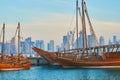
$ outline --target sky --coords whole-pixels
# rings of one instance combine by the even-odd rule
[[[51,40],[55,40],[55,44],[60,44],[62,41],[62,37],[67,34],[67,32],[74,29],[75,25],[75,8],[76,0],[0,0],[0,27],[2,30],[2,26],[4,22],[6,25],[6,41],[9,41],[15,34],[18,22],[22,23],[21,24],[21,30],[22,36],[24,39],[31,36],[33,41],[38,40],[45,40],[45,43],[49,42]],[[98,38],[102,35],[107,41],[112,38],[113,35],[117,35],[118,39],[120,39],[120,13],[120,0],[85,0],[87,5],[88,11],[93,27]],[[79,0],[79,5],[81,8],[81,0]],[[80,26],[81,22],[80,24],[79,22],[79,28]],[[78,29],[81,30],[81,28]]]

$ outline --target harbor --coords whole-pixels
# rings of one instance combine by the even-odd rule
[[[0,80],[120,80],[120,29],[119,31],[120,25],[120,14],[119,16],[120,10],[119,11],[120,4],[119,6],[120,1],[107,0],[103,1],[97,0],[57,0],[19,0],[11,1],[1,0],[0,11],[1,9],[0,18],[0,23],[1,27],[0,31]]]
[[[91,21],[90,16],[89,16],[87,7],[86,2],[85,0],[81,0],[81,6],[79,6],[79,2],[80,1],[76,0],[76,15],[75,28],[75,32],[73,33],[71,32],[72,35],[69,36],[70,37],[68,42],[69,46],[69,48],[67,51],[67,47],[64,46],[68,43],[66,41],[64,42],[63,47],[64,50],[62,52],[60,51],[56,52],[48,51],[43,50],[37,47],[33,47],[32,49],[37,53],[45,60],[50,64],[54,65],[55,64],[61,65],[63,67],[73,67],[90,68],[120,68],[120,47],[119,43],[117,44],[110,44],[106,45],[104,44],[100,45],[95,31]],[[81,23],[81,40],[79,37],[79,25],[80,21],[82,22]],[[74,38],[73,34],[74,35],[76,35],[75,44],[76,42],[76,46],[74,49],[73,45],[74,41],[73,42]],[[90,32],[91,38],[88,37],[88,32]],[[90,43],[88,39],[92,40],[91,41]],[[89,30],[85,29],[89,27]],[[80,45],[80,42],[82,47],[78,46]],[[87,22],[88,20],[88,25],[87,25],[86,21]],[[79,18],[80,16],[80,20],[81,19],[79,22]]]
[[[38,57],[31,57],[29,58],[31,61],[31,65],[37,65],[35,66],[44,65],[48,65],[48,62],[43,59],[44,58]]]

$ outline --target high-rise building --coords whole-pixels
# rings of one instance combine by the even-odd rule
[[[101,46],[105,44],[104,37],[102,36],[100,36],[99,41],[99,43]]]
[[[35,42],[31,41],[31,54],[34,54],[35,53],[33,49],[32,49],[34,46]]]
[[[44,50],[44,40],[40,40],[40,48]]]
[[[33,45],[33,41],[32,43],[31,37],[29,37],[25,39],[25,46],[26,50],[25,53],[30,54],[31,54],[33,50],[32,49]]]
[[[60,50],[61,48],[61,51],[65,50],[63,43],[62,42],[60,46],[61,46]]]
[[[44,41],[42,40],[36,40],[35,46],[38,48],[45,50],[44,49]]]
[[[66,45],[67,43],[67,36],[63,36],[63,44]]]
[[[10,54],[10,43],[6,42],[4,45],[4,53],[6,54]]]
[[[79,48],[83,48],[83,40],[82,35],[82,31],[80,31],[79,34]]]
[[[68,37],[67,36],[63,36],[63,45],[64,49],[62,50],[67,50],[68,48]]]
[[[49,51],[54,52],[54,40],[50,40],[50,41],[47,45],[48,52]]]
[[[93,47],[93,36],[92,35],[88,35],[88,45],[89,47]]]
[[[39,47],[40,49],[39,40],[36,40],[35,45],[38,49]]]
[[[15,39],[14,36],[11,40],[10,45],[10,53],[13,54],[17,54],[17,48],[15,43]]]
[[[50,51],[51,51],[50,44],[49,42],[47,45],[47,50]]]
[[[112,45],[112,41],[110,40],[109,39],[108,45]]]
[[[22,41],[20,43],[20,49],[21,53],[24,53],[25,54],[26,49],[25,44],[25,43],[26,42]]]
[[[117,36],[115,34],[113,37],[113,44],[117,44],[118,43],[117,38]]]
[[[54,52],[54,40],[50,40],[51,51]]]

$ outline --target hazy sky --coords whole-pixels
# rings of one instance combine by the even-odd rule
[[[75,6],[76,0],[0,0],[0,26],[2,29],[2,25],[4,21],[6,24],[6,40],[8,41],[10,40],[12,36],[14,36],[16,30],[17,24],[19,21],[21,23],[22,35],[25,38],[31,36],[33,41],[38,40],[45,40],[45,44],[46,43],[50,40],[55,40],[55,43],[59,44],[60,43],[61,43],[63,35],[66,35],[68,31],[74,29],[75,25],[74,23],[76,19],[72,20],[75,13]],[[104,36],[106,40],[111,39],[113,35],[117,35],[120,40],[120,0],[85,0],[87,4],[89,15],[91,19],[93,26],[98,37],[101,35],[103,35]],[[81,0],[79,0],[79,6],[81,6]]]

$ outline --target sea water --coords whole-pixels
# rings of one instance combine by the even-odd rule
[[[73,68],[64,68],[56,66],[52,66],[46,65],[48,66],[32,66],[30,70],[24,70],[14,71],[4,72],[0,72],[0,80],[120,80],[120,69],[89,69]]]

